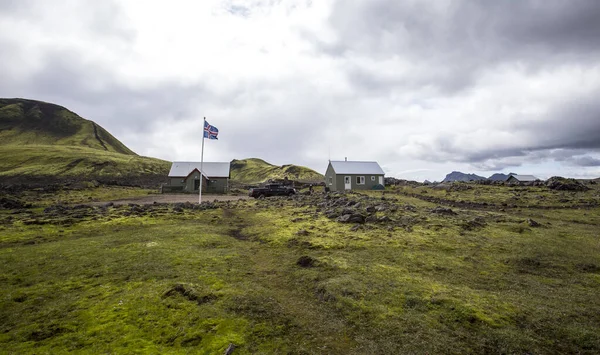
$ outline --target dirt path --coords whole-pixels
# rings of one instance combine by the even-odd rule
[[[139,204],[169,203],[183,203],[185,202],[198,203],[198,195],[192,194],[162,194],[158,195],[152,195],[140,197],[109,201],[97,202],[91,203],[91,205],[102,205],[112,201],[115,205],[120,205],[132,203]],[[233,201],[241,199],[247,199],[250,197],[242,195],[238,196],[224,195],[203,195],[201,200],[208,202],[213,202],[214,200],[223,201]]]

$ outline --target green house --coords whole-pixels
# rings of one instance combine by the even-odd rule
[[[230,162],[204,162],[201,167],[201,162],[173,162],[168,177],[168,183],[163,187],[163,191],[193,193],[198,193],[200,184],[202,181],[202,193],[226,193],[229,187],[230,167]]]
[[[359,190],[371,190],[377,185],[384,186],[384,172],[377,162],[351,161],[330,161],[325,174],[325,185],[332,191]]]

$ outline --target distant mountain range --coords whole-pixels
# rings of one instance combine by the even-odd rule
[[[465,181],[463,182],[482,180],[486,180],[486,178],[485,177],[474,174],[466,174],[461,172],[455,171],[454,171],[446,175],[446,177],[441,181],[444,182]]]
[[[492,175],[488,178],[474,174],[468,174],[457,171],[454,171],[446,175],[442,182],[446,182],[463,181],[463,182],[484,180],[499,181],[503,181],[507,180],[510,175],[517,175],[514,173],[504,174],[500,173],[496,173]]]

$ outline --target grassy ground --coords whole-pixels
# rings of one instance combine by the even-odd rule
[[[31,209],[0,210],[0,349],[7,353],[223,353],[230,344],[235,344],[234,354],[271,353],[311,354],[468,353],[600,353],[600,208],[570,209],[508,208],[500,209],[436,209],[436,204],[388,190],[382,199],[382,193],[306,196],[212,204],[209,209],[194,209],[192,205],[171,205],[76,208],[53,207],[51,197],[40,197]],[[348,208],[366,215],[366,208],[378,207],[366,224],[343,224],[325,215]],[[545,191],[521,190],[521,197],[531,199]],[[569,198],[595,199],[595,189]],[[512,191],[507,188],[495,192],[499,201]],[[466,200],[470,190],[457,193],[456,200]],[[548,192],[550,201],[558,201],[562,193]],[[484,196],[488,187],[474,187]]]
[[[544,186],[515,186],[493,185],[480,185],[465,183],[447,184],[444,188],[440,188],[425,186],[398,186],[393,188],[395,192],[411,195],[414,194],[452,201],[472,202],[493,204],[501,206],[526,207],[545,207],[575,206],[590,204],[596,204],[600,203],[600,190],[596,184],[591,185],[592,191],[553,191]]]
[[[0,145],[0,154],[3,158],[0,162],[0,177],[23,176],[29,178],[37,178],[48,176],[53,179],[74,177],[79,178],[125,180],[127,176],[134,177],[158,175],[166,177],[171,163],[162,160],[134,155],[128,155],[84,147],[51,145]]]

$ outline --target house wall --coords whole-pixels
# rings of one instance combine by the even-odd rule
[[[169,184],[167,185],[174,187],[184,187],[185,185],[185,178],[183,177],[172,177],[170,178],[169,179]]]
[[[209,178],[210,181],[209,181],[207,185],[203,185],[203,192],[205,191],[208,193],[226,193],[228,190],[228,178]]]
[[[337,191],[337,185],[338,187],[336,175],[330,162],[329,164],[325,174],[325,186],[329,188],[332,191]],[[330,184],[330,177],[332,182]],[[342,182],[343,184],[343,179]],[[343,185],[342,188],[343,190]]]
[[[198,192],[198,189],[194,189],[194,180],[198,180],[199,173],[194,173],[187,178],[183,177],[173,177],[169,178],[168,186],[170,187],[170,191],[174,191],[188,192],[186,193]],[[210,193],[226,193],[228,189],[229,178],[226,177],[222,178],[209,178],[209,183],[203,176],[203,184],[202,186],[203,192]],[[179,191],[177,188],[181,188]]]
[[[185,180],[185,184],[184,191],[189,193],[198,191],[198,189],[194,189],[195,181],[199,179],[199,173],[195,173],[191,175]],[[202,188],[204,192],[206,188],[206,178],[202,176]]]
[[[333,184],[329,185],[328,179],[329,175],[330,177],[329,172],[326,172],[326,186],[330,187],[331,191],[345,191],[345,184],[344,182],[345,176],[350,176],[351,180],[351,190],[371,190],[374,186],[379,184],[379,177],[385,176],[381,174],[366,174],[368,175],[360,174],[334,174]],[[365,176],[365,184],[357,184],[356,178],[360,176]],[[370,180],[373,175],[375,177],[375,181]]]
[[[520,181],[513,176],[512,175],[505,181],[508,183],[518,184],[521,183]]]

